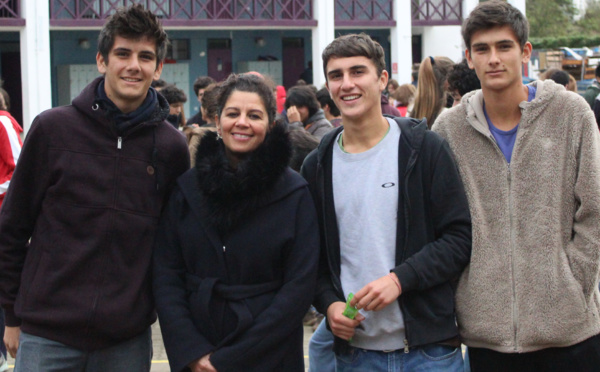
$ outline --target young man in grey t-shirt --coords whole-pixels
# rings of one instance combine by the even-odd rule
[[[425,121],[410,119],[390,119],[382,115],[379,99],[389,80],[382,47],[365,34],[338,37],[323,51],[323,66],[330,94],[341,112],[343,126],[325,136],[317,150],[308,156],[301,172],[309,182],[319,213],[321,240],[320,272],[315,305],[319,311],[327,315],[327,324],[335,336],[336,367],[338,371],[380,371],[397,370],[401,364],[406,371],[417,369],[459,371],[463,368],[454,313],[454,281],[469,262],[471,245],[471,230],[469,210],[461,181],[447,143],[434,133],[428,131]],[[353,320],[343,316],[345,300],[349,293],[355,293],[351,304],[361,312]]]

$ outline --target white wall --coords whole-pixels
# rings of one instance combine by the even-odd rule
[[[430,56],[446,56],[456,62],[460,61],[463,56],[463,44],[460,26],[435,26],[430,27],[423,27],[422,41],[423,49],[423,58]]]

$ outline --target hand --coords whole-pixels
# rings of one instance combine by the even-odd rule
[[[19,339],[21,331],[20,332],[20,327],[12,327],[6,326],[5,329],[4,339],[4,343],[11,357],[16,358],[18,348],[19,344]]]
[[[189,364],[188,366],[192,371],[193,372],[217,372],[217,371],[211,363],[210,360],[210,355],[212,354],[207,354],[201,358]]]
[[[356,293],[351,301],[351,305],[355,306],[359,309],[363,309],[369,311],[377,311],[383,309],[398,298],[401,294],[401,290],[395,281],[397,279],[396,275],[392,273],[395,279],[388,275],[382,277],[365,285],[361,290]]]
[[[292,123],[293,122],[301,122],[301,118],[300,114],[297,109],[296,106],[290,106],[287,110],[286,112],[288,120],[288,122]]]
[[[365,318],[362,314],[358,313],[354,319],[349,319],[342,314],[346,306],[344,302],[338,301],[340,302],[335,302],[330,305],[327,310],[327,319],[333,334],[338,337],[347,340],[351,339],[355,333],[355,329]]]

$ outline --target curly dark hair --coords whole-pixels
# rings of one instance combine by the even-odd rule
[[[447,76],[448,86],[448,91],[457,91],[462,96],[471,91],[482,88],[475,71],[468,66],[466,59],[464,59],[459,63],[455,64]]]
[[[255,93],[261,98],[268,116],[269,124],[274,123],[277,110],[275,97],[272,91],[272,87],[262,78],[252,74],[245,73],[243,74],[232,74],[223,82],[219,86],[215,104],[218,116],[220,117],[224,106],[231,95],[235,91]]]

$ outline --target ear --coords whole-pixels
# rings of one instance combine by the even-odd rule
[[[386,89],[388,84],[389,76],[388,72],[386,70],[382,70],[382,72],[380,78],[380,92],[382,92]]]
[[[531,57],[532,51],[532,45],[530,42],[526,42],[523,48],[522,55],[522,62],[523,64],[528,63]]]
[[[97,52],[96,59],[97,64],[97,68],[100,74],[104,75],[106,73],[107,65],[106,60],[105,62],[104,58],[100,52]]]
[[[154,73],[154,80],[158,80],[160,77],[162,72],[163,66],[163,61],[159,62],[156,69]]]
[[[472,62],[469,50],[470,49],[466,49],[465,51],[465,55],[468,65],[470,69],[474,69],[474,66]]]

